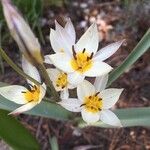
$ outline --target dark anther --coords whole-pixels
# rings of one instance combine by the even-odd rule
[[[66,75],[67,75],[67,73],[63,73]]]
[[[97,100],[101,101],[103,99],[100,98]]]
[[[81,104],[80,107],[82,107],[83,106],[87,104]]]
[[[87,61],[91,60],[90,59],[90,57],[87,57]]]
[[[30,91],[31,93],[36,91],[31,89]]]
[[[35,100],[30,100],[27,102],[31,102]]]
[[[82,67],[78,67],[78,69],[82,69]]]
[[[101,111],[101,108],[98,108],[99,111]]]
[[[94,109],[93,105],[92,107],[91,105],[91,109]]]
[[[62,86],[62,89],[66,87],[64,86]]]
[[[61,78],[58,78],[58,80],[61,80]]]
[[[89,58],[90,59],[92,59],[94,54],[93,52],[92,52]]]
[[[82,52],[83,53],[87,50],[84,48]]]
[[[24,91],[20,92],[23,93],[27,93]]]
[[[77,59],[76,54],[74,47],[74,45],[72,45],[72,50],[74,59]]]
[[[93,96],[89,96],[89,99],[93,98],[91,97]]]
[[[101,92],[98,92],[94,95],[96,96]]]
[[[34,86],[35,90],[37,90],[37,86],[35,84]]]
[[[59,87],[59,84],[56,84],[57,87]]]

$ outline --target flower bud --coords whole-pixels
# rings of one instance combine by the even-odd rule
[[[19,47],[19,48],[26,58],[27,59],[34,64],[37,63],[43,63],[43,60],[40,49],[41,49],[40,45],[37,38],[35,36],[31,30],[29,26],[23,18],[18,12],[16,8],[11,4],[10,0],[2,0],[1,3],[2,1],[3,10],[6,21],[11,34],[14,39],[17,43]]]

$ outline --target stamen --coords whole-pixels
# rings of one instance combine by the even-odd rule
[[[99,111],[103,110],[99,108],[98,108]]]
[[[64,86],[62,86],[62,89],[66,87]]]
[[[84,48],[82,52],[83,53],[87,50]]]
[[[98,92],[94,95],[96,96],[101,92]]]
[[[23,93],[27,93],[24,91],[20,92]]]
[[[89,96],[89,99],[93,98],[91,97],[93,96]]]
[[[93,52],[92,52],[89,58],[90,59],[92,59],[94,54]]]
[[[101,98],[97,99],[100,101],[103,99]]]
[[[35,84],[34,86],[35,90],[37,90],[37,86]]]
[[[82,107],[83,106],[87,104],[81,104],[80,107]]]
[[[34,99],[30,100],[27,102],[31,102],[35,100],[32,100]]]
[[[74,47],[74,45],[72,45],[72,50],[74,59],[76,60],[77,59],[76,54]]]

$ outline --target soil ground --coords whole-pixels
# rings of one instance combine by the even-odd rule
[[[64,3],[62,7],[54,6],[49,7],[44,10],[43,18],[41,18],[41,26],[46,44],[42,45],[44,55],[52,51],[49,40],[49,29],[50,27],[54,28],[54,20],[56,19],[63,24],[63,17],[70,17],[74,24],[77,32],[77,38],[80,37],[93,21],[97,21],[101,41],[99,46],[100,48],[112,42],[123,39],[126,39],[126,43],[122,46],[118,52],[109,59],[105,61],[115,68],[120,65],[123,61],[133,49],[144,34],[150,25],[150,18],[148,19],[150,11],[150,3],[147,1],[131,4],[126,7],[119,1],[98,1],[94,0],[82,1],[77,0],[70,3]],[[18,117],[21,122],[30,130],[40,143],[43,150],[49,150],[50,148],[49,139],[53,136],[57,137],[60,150],[150,150],[150,128],[138,127],[115,129],[108,129],[92,127],[88,127],[81,130],[76,128],[70,123],[63,122],[45,118],[37,117],[21,114]],[[118,102],[115,108],[124,108],[146,106],[144,107],[150,106],[150,64],[150,53],[147,52],[129,69],[116,81],[110,86],[115,87],[120,87],[125,89]],[[5,70],[5,74],[0,76],[0,81],[12,84],[24,84],[25,82],[4,62]],[[3,46],[9,56],[13,59],[16,64],[20,64],[20,54],[18,53],[18,49],[14,41],[10,40],[9,43],[3,43]],[[6,149],[1,147],[0,150]]]

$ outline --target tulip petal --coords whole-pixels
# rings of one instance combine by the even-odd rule
[[[63,99],[68,99],[69,97],[69,92],[67,88],[64,89],[64,90],[60,92],[60,97],[63,101]]]
[[[26,57],[30,59],[30,55],[35,58],[35,60],[39,62],[40,64],[42,61],[42,59],[40,51],[40,45],[37,38],[34,35],[29,26],[23,18],[18,12],[15,8],[9,1],[3,0],[2,2],[4,14],[5,18],[7,22],[7,24],[11,33],[11,34],[17,43],[20,49]]]
[[[38,71],[36,67],[31,64],[23,55],[22,57],[22,68],[25,73],[39,82],[41,82],[41,79]],[[27,82],[31,84],[33,84],[33,82],[28,79],[27,78]]]
[[[68,34],[69,34],[70,38],[70,41],[71,39],[72,43],[75,43],[76,35],[75,30],[70,18],[67,20],[66,26],[65,24],[65,29]]]
[[[55,68],[48,68],[50,69],[46,69],[48,74],[51,81],[54,82],[57,80],[59,75],[60,75],[61,71]]]
[[[81,104],[80,101],[78,99],[74,98],[70,98],[68,99],[64,99],[60,102],[57,104],[59,104],[66,109],[73,112],[80,112],[81,110],[81,106],[80,108]]]
[[[46,93],[46,84],[44,82],[40,87],[40,93],[38,103],[39,104],[44,97]]]
[[[83,108],[81,111],[81,114],[84,121],[88,123],[93,123],[97,122],[100,118],[100,113],[99,112],[95,113],[90,112]]]
[[[84,79],[86,77],[76,72],[72,72],[74,73],[69,73],[68,76],[68,82],[73,85],[77,85],[80,84]]]
[[[63,70],[65,72],[70,73],[74,71],[72,68],[70,61],[71,63],[71,57],[65,53],[56,53],[58,54],[53,54],[49,56],[50,59],[55,66],[61,70]]]
[[[105,60],[114,54],[119,48],[125,40],[121,40],[123,41],[120,41],[110,44],[107,46],[101,49],[97,52],[95,56],[96,60],[103,61]]]
[[[56,32],[55,30],[51,29],[50,30],[50,38],[49,36],[50,40],[50,41],[52,48],[55,52],[61,52],[62,49],[66,49],[67,48],[63,46],[61,40],[59,36]]]
[[[72,41],[70,36],[66,31],[61,25],[59,25],[57,21],[55,21],[56,31],[57,37],[59,37],[60,41],[59,41],[62,45],[64,47],[61,47],[65,49],[63,50],[69,53],[72,53],[72,45],[76,44]]]
[[[44,58],[44,63],[51,64],[52,64],[52,63],[49,56],[51,55],[45,55]]]
[[[36,106],[38,104],[35,102],[32,102],[28,103],[20,107],[13,111],[14,112],[9,113],[9,115],[16,114],[20,114],[21,113],[29,110]]]
[[[93,65],[92,66],[89,70],[84,73],[85,76],[94,77],[104,75],[110,72],[113,68],[111,66],[104,62],[97,61],[93,61]]]
[[[112,111],[108,110],[104,110],[100,112],[100,120],[105,123],[113,126],[122,127],[122,125],[119,119],[118,118]]]
[[[76,51],[81,51],[85,48],[88,53],[91,54],[93,52],[95,54],[98,48],[99,40],[97,27],[96,23],[93,23],[88,29],[82,36],[79,40],[75,46]]]
[[[83,82],[77,86],[77,94],[80,101],[84,103],[84,101],[85,97],[90,96],[95,94],[95,88],[89,81],[85,80]]]
[[[101,76],[97,77],[96,78],[94,84],[96,91],[97,92],[99,92],[105,89],[108,79],[108,74],[104,75]]]
[[[9,85],[11,86],[0,87],[0,95],[1,95],[7,99],[18,104],[23,104],[27,103],[27,100],[25,98],[23,93],[21,93],[27,91],[27,89],[25,87],[17,85]]]
[[[112,107],[118,100],[123,90],[124,89],[109,88],[111,89],[106,89],[100,92],[100,97],[102,98],[103,102],[103,109],[108,109]]]

